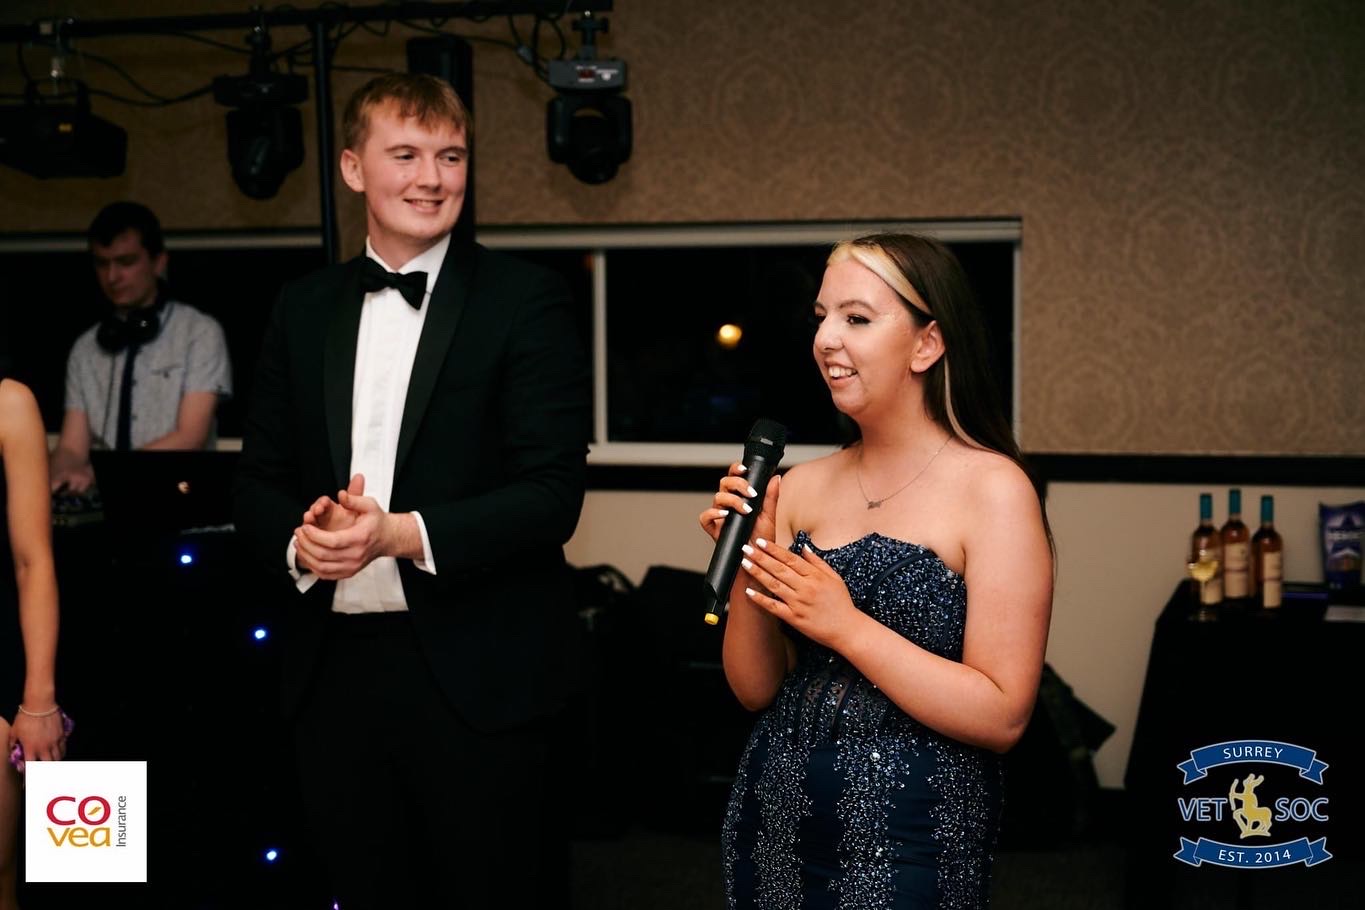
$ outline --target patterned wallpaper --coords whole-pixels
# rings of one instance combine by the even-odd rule
[[[608,185],[586,187],[545,157],[542,111],[551,93],[505,47],[476,44],[478,211],[482,223],[605,223],[1013,216],[1022,218],[1021,425],[1025,449],[1057,452],[1365,454],[1365,5],[1355,0],[998,0],[745,3],[617,0],[604,50],[628,60],[636,121],[634,157]],[[129,173],[113,181],[41,181],[0,169],[0,232],[81,230],[99,204],[114,197],[138,197],[159,210],[170,228],[306,226],[316,222],[316,163],[311,156],[274,201],[254,202],[235,191],[227,172],[222,108],[202,99],[168,109],[135,109],[100,101],[96,109],[131,132]],[[245,71],[239,58],[188,42],[148,38],[89,41],[85,45],[166,93],[192,89],[217,73]],[[99,17],[245,9],[245,3],[154,0],[18,1],[0,15],[10,23],[53,14]],[[396,25],[387,39],[357,31],[341,48],[338,65],[401,66],[407,29]],[[358,247],[364,226],[355,199],[340,199],[346,248]],[[12,53],[0,54],[0,92],[19,87]],[[490,21],[461,31],[505,40],[506,21]],[[341,100],[366,74],[338,73],[334,92]],[[113,89],[118,78],[88,61],[94,84]],[[277,46],[304,36],[281,30]]]

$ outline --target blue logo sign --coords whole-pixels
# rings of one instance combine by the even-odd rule
[[[1184,822],[1223,822],[1226,818],[1235,824],[1239,834],[1239,843],[1226,843],[1213,838],[1180,838],[1180,847],[1173,858],[1195,867],[1206,863],[1233,868],[1273,868],[1301,863],[1312,867],[1333,857],[1326,849],[1326,837],[1303,837],[1271,845],[1257,840],[1270,837],[1272,826],[1278,822],[1324,822],[1328,820],[1328,797],[1282,796],[1272,801],[1263,793],[1256,793],[1266,778],[1253,769],[1240,779],[1234,772],[1226,797],[1180,797],[1177,804]],[[1237,764],[1274,764],[1298,769],[1299,777],[1321,787],[1327,764],[1316,757],[1316,751],[1292,744],[1268,740],[1243,740],[1214,744],[1190,751],[1190,758],[1176,766],[1184,774],[1183,786],[1208,777],[1210,770]]]

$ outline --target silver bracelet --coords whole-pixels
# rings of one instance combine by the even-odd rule
[[[45,712],[37,713],[29,711],[21,704],[18,707],[18,711],[25,715],[36,718],[41,718],[51,716],[55,714],[60,710],[60,706],[56,705],[51,709]]]

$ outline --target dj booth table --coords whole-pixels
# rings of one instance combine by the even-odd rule
[[[69,742],[69,760],[144,760],[148,762],[149,838],[148,885],[23,885],[20,903],[32,910],[63,908],[107,898],[111,907],[296,907],[316,904],[316,870],[302,845],[292,747],[278,713],[279,653],[272,631],[272,598],[263,596],[231,527],[198,532],[129,534],[101,520],[53,529],[62,610],[58,658],[58,696],[77,724]],[[264,858],[271,848],[279,852],[274,863]]]
[[[1325,603],[1289,604],[1275,611],[1223,605],[1212,620],[1200,621],[1190,588],[1179,586],[1157,620],[1125,782],[1129,816],[1122,825],[1129,842],[1128,905],[1134,907],[1178,906],[1180,897],[1207,891],[1234,895],[1237,907],[1336,906],[1333,895],[1346,894],[1348,878],[1365,882],[1365,836],[1359,819],[1365,818],[1365,764],[1361,757],[1361,669],[1365,662],[1365,622],[1324,622]],[[1233,810],[1257,814],[1256,808],[1269,810],[1269,833],[1243,835]],[[1260,778],[1250,804],[1241,801],[1249,774]]]

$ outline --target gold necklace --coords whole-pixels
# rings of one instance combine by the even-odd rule
[[[875,500],[868,497],[862,484],[860,467],[862,459],[862,451],[860,447],[858,460],[855,464],[855,477],[860,493],[864,499],[868,510],[880,508],[883,503],[906,489],[916,481],[928,468],[946,446],[951,437],[949,433],[934,454],[912,478],[902,486],[890,494]]]

